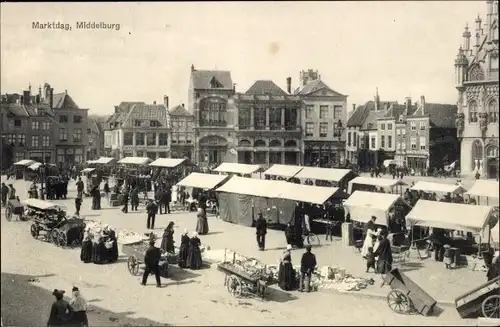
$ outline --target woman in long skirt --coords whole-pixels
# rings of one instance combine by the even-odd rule
[[[106,250],[107,250],[105,245],[104,240],[101,236],[96,244],[94,243],[92,254],[92,262],[95,264],[102,264],[106,262],[107,256]]]
[[[163,251],[174,254],[175,253],[174,238],[173,239],[174,231],[174,222],[170,222],[167,227],[164,231],[162,238],[161,247],[160,247]]]
[[[105,225],[103,231],[103,235],[105,239],[105,242],[112,242],[111,248],[106,247],[106,262],[113,263],[117,261],[118,259],[118,251],[117,240],[115,230],[111,229],[109,225]]]
[[[181,238],[181,242],[179,250],[178,259],[178,266],[181,268],[186,268],[187,266],[187,261],[189,252],[189,248],[190,240],[187,229],[185,229],[183,234]]]
[[[194,232],[192,237],[189,241],[189,247],[187,261],[187,267],[188,267],[193,270],[201,269],[202,265],[201,251],[200,248],[201,242],[199,238],[198,237],[198,233]]]
[[[291,254],[292,246],[289,244],[284,252],[280,262],[279,270],[278,275],[278,283],[280,288],[287,291],[294,289],[296,283],[295,281],[296,277],[295,276],[295,272],[292,265],[291,258]]]
[[[77,287],[73,287],[72,292],[72,298],[69,305],[73,308],[73,322],[72,326],[84,327],[88,327],[88,319],[86,311],[87,311],[87,303],[85,299],[80,295],[80,291]]]
[[[207,217],[205,212],[202,208],[198,208],[197,219],[197,223],[196,230],[199,235],[207,235],[209,230]]]
[[[376,241],[378,236],[375,230],[371,229],[367,229],[366,236],[364,240],[362,249],[361,254],[363,258],[365,257],[368,252],[369,247],[374,248],[375,241]]]
[[[84,239],[82,243],[80,258],[82,262],[87,263],[93,262],[92,261],[92,250],[93,246],[92,245],[92,241],[88,234],[88,227],[85,232]]]

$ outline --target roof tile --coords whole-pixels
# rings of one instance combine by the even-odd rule
[[[181,105],[178,105],[168,110],[168,114],[172,116],[179,116],[188,117],[193,116],[185,107]]]
[[[193,84],[194,89],[212,89],[211,81],[214,79],[222,85],[222,87],[218,87],[215,89],[233,90],[233,85],[230,71],[208,70],[195,70],[191,72],[191,77]]]
[[[270,80],[258,80],[244,93],[247,95],[270,95],[268,94],[275,96],[285,96],[289,94],[287,93],[272,81]]]
[[[331,91],[335,93],[339,96],[344,96],[344,95],[336,91],[335,91],[329,87],[320,79],[316,79],[316,80],[309,81],[306,85],[301,88],[297,88],[294,93],[296,95],[303,95],[301,96],[309,95],[315,92],[324,88],[326,88]]]

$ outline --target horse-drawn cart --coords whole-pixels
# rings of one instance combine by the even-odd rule
[[[437,301],[423,290],[407,276],[402,271],[401,273],[396,267],[384,276],[384,283],[390,286],[392,290],[387,294],[387,301],[388,305],[395,313],[406,314],[417,312],[425,316],[427,316],[432,313]]]
[[[233,253],[232,261],[226,261],[226,254],[227,250],[225,250],[224,261],[218,264],[217,268],[225,274],[224,287],[225,285],[229,293],[238,298],[244,296],[257,296],[262,299],[264,299],[267,293],[267,287],[274,281],[272,273],[267,270],[267,266],[255,259],[246,257],[237,253]]]
[[[24,206],[16,199],[11,199],[6,203],[5,212],[5,216],[7,221],[11,221],[13,216],[13,215],[17,215],[18,219],[22,221],[24,221],[28,220],[24,215]]]
[[[481,315],[487,318],[500,318],[500,277],[497,277],[462,295],[455,300],[456,307],[459,314],[462,318],[476,317]]]
[[[145,267],[144,260],[146,250],[149,248],[149,237],[147,239],[131,243],[123,244],[122,242],[122,253],[128,256],[127,263],[127,267],[130,274],[134,276],[139,276]],[[168,266],[171,261],[169,258],[169,256],[164,254],[162,257],[164,259],[160,261],[160,276],[168,279]]]

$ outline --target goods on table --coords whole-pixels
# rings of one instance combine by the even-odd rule
[[[311,286],[312,290],[327,289],[331,289],[339,291],[358,291],[366,288],[370,285],[375,284],[373,279],[356,278],[346,273],[345,269],[341,268],[323,267],[319,269],[319,273],[317,272],[312,274],[311,279]],[[300,269],[300,265],[299,267],[295,269]]]

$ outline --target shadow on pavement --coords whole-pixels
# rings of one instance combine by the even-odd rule
[[[398,264],[398,270],[402,272],[406,272],[410,271],[417,270],[424,267],[423,263],[417,262],[403,262]]]
[[[268,288],[268,295],[266,296],[266,300],[281,303],[283,303],[291,301],[298,299],[297,297],[289,293],[283,291],[277,288]]]
[[[180,268],[178,266],[170,265],[169,266],[169,275],[170,275],[169,279],[176,282],[183,281],[196,278],[202,275],[193,272],[189,270]]]
[[[1,315],[5,326],[43,326],[47,322],[50,310],[50,307],[54,300],[52,293],[29,282],[31,280],[38,280],[46,276],[34,276],[5,273],[1,272]],[[94,299],[90,301],[88,314],[90,326],[108,326],[112,327],[137,326],[167,326],[167,324],[163,324],[144,318],[131,318],[127,316],[136,313],[132,312],[127,312],[115,313],[98,307],[94,307],[92,303],[100,301],[99,299]],[[82,293],[85,294],[85,289],[82,287]],[[71,290],[65,290],[69,294]],[[59,287],[54,284],[54,288]]]

